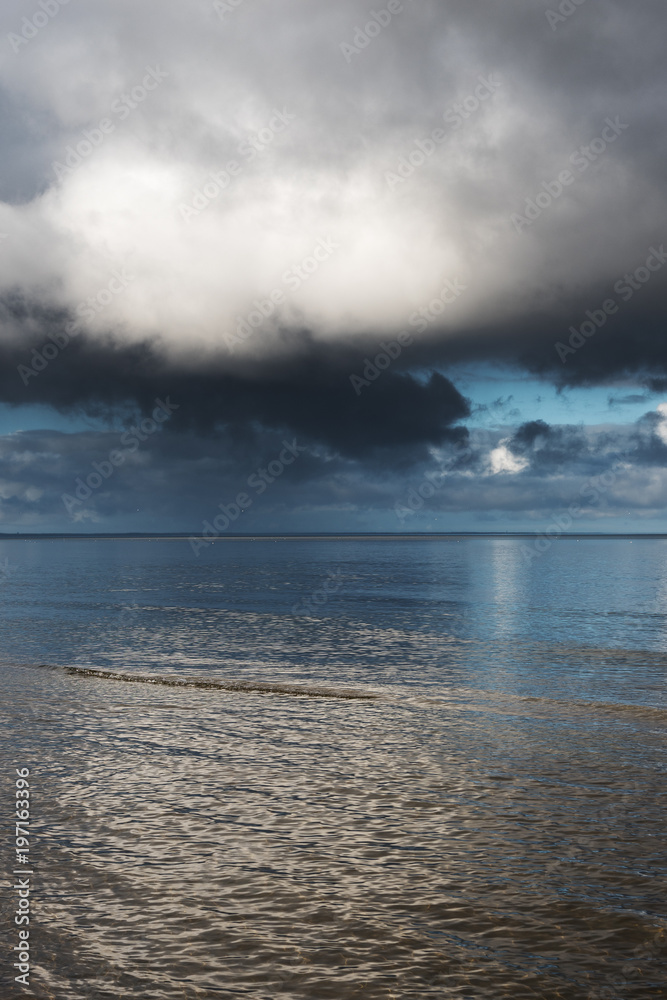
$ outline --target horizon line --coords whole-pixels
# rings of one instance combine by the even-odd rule
[[[279,532],[225,533],[206,539],[201,533],[173,532],[100,532],[96,533],[52,532],[0,532],[0,541],[19,540],[61,539],[66,540],[112,540],[116,539],[135,540],[188,540],[195,538],[210,542],[264,539],[287,539],[304,540],[321,539],[422,538],[530,538],[541,536],[545,532],[537,530],[531,531],[454,531],[444,532],[426,531],[404,532],[376,531],[340,532]],[[667,532],[590,532],[564,532],[552,540],[591,538],[637,538],[654,539],[667,538]]]

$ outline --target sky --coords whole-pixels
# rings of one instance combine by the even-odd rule
[[[6,0],[0,13],[0,532],[182,532],[209,538],[224,533],[323,531],[552,531],[667,531],[667,358],[664,335],[667,258],[665,0],[630,5],[620,0],[336,0],[141,0]]]

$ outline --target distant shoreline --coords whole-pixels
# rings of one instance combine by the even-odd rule
[[[285,533],[223,534],[206,540],[211,542],[272,540],[277,541],[306,540],[407,540],[418,539],[441,540],[473,539],[477,538],[488,539],[534,538],[540,535],[540,530],[530,532],[420,532],[404,533],[368,532],[346,533]],[[121,540],[134,541],[151,541],[155,540],[188,541],[194,533],[98,533],[94,534],[74,533],[0,533],[0,541],[64,541],[68,540],[101,541]],[[557,541],[570,541],[604,539],[639,539],[646,540],[667,539],[667,533],[603,533],[582,532],[564,534],[552,540]]]

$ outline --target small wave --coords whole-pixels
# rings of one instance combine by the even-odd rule
[[[378,694],[356,689],[258,681],[230,680],[210,680],[196,677],[178,678],[168,675],[163,676],[127,673],[69,666],[60,669],[71,676],[88,677],[132,683],[139,683],[170,687],[180,687],[242,692],[253,692],[317,698],[333,698],[349,700],[378,700]],[[55,669],[45,664],[39,666]]]
[[[452,688],[447,692],[448,698],[455,694],[460,698],[469,698],[471,702],[485,703],[510,708],[519,705],[533,705],[547,709],[566,710],[572,712],[580,712],[611,715],[622,714],[644,716],[656,720],[667,718],[667,708],[663,705],[649,705],[636,702],[602,701],[577,698],[570,699],[550,697],[546,695],[533,695],[493,690],[458,688]],[[436,701],[440,699],[429,699]]]
[[[593,711],[604,714],[610,714],[625,713],[635,715],[642,715],[653,719],[667,718],[667,707],[626,702],[603,702],[594,700],[576,699],[568,700],[549,698],[542,696],[517,696],[519,700],[525,703],[539,703],[550,706],[564,706],[588,712]]]
[[[510,692],[477,688],[450,687],[436,695],[423,693],[413,694],[409,700],[414,703],[441,706],[445,705],[474,707],[491,706],[493,710],[515,712],[519,707],[532,705],[550,711],[566,711],[572,713],[582,712],[591,715],[613,715],[644,716],[657,722],[667,719],[667,707],[658,705],[626,702],[605,702],[596,700],[555,698],[543,695],[527,695]]]

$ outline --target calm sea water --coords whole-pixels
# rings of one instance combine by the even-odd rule
[[[13,822],[15,767],[31,768],[31,991],[38,998],[93,1000],[124,998],[454,998],[485,1000],[616,998],[639,1000],[667,996],[664,820],[667,633],[667,540],[564,538],[539,558],[527,559],[525,539],[221,540],[195,557],[186,541],[11,541],[0,543],[0,657],[2,798],[6,831]],[[4,836],[1,937],[7,956],[15,944],[14,840]],[[3,998],[27,992],[13,981],[12,959],[3,966]]]

